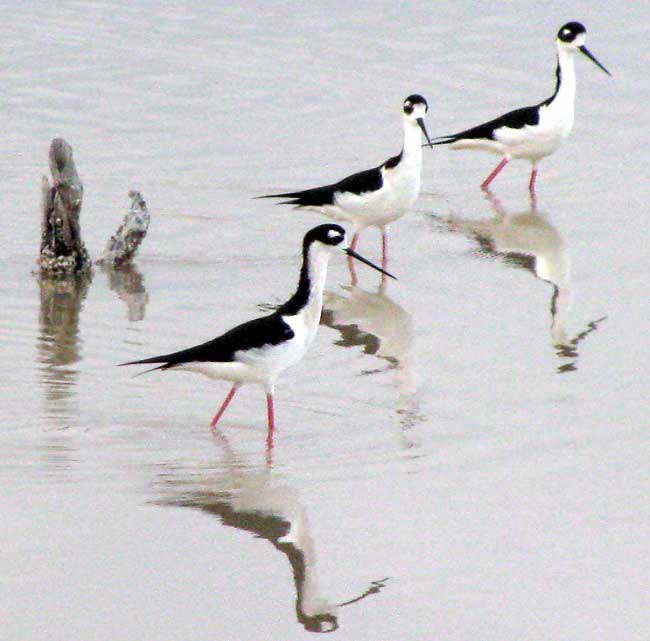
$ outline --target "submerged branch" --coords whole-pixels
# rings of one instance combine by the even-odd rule
[[[131,206],[122,223],[116,232],[109,240],[102,254],[96,262],[106,265],[123,266],[131,262],[140,244],[146,235],[150,221],[150,215],[142,195],[137,191],[130,191]]]

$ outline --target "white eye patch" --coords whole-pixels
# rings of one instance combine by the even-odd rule
[[[341,235],[340,232],[333,230],[329,230],[328,233],[328,238],[332,240],[339,239],[341,239]]]

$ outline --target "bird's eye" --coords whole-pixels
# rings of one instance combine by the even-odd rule
[[[404,112],[408,114],[412,113],[413,111],[413,105],[409,102],[408,102],[404,104]]]
[[[558,37],[564,42],[570,42],[575,38],[576,34],[572,29],[568,28],[564,28],[559,32]]]

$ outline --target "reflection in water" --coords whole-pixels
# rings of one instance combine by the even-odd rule
[[[39,361],[41,365],[41,378],[48,413],[69,418],[73,413],[68,403],[73,395],[78,376],[78,371],[75,365],[80,359],[79,318],[82,303],[87,293],[91,278],[89,273],[72,275],[63,279],[45,275],[41,273],[38,277],[40,290],[40,332],[38,343]]]
[[[161,486],[165,497],[157,504],[168,506],[197,508],[215,516],[226,526],[248,531],[272,543],[274,547],[285,555],[292,569],[296,593],[295,609],[298,622],[311,632],[331,632],[338,628],[338,609],[380,591],[387,579],[373,582],[368,590],[338,606],[321,594],[316,573],[316,548],[307,514],[296,491],[275,481],[268,451],[266,467],[249,467],[236,456],[222,432],[215,430],[214,439],[226,457],[220,467],[189,472],[168,467],[161,475]]]
[[[501,257],[508,264],[529,270],[538,278],[554,286],[550,302],[550,313],[551,319],[550,332],[552,343],[563,362],[558,368],[559,373],[577,369],[577,346],[604,318],[590,322],[586,330],[571,339],[567,334],[567,319],[572,300],[570,262],[563,238],[558,230],[537,210],[536,199],[532,196],[530,210],[512,215],[507,213],[497,198],[487,190],[485,196],[495,212],[495,217],[490,220],[473,220],[452,216],[446,220],[449,231],[461,233],[478,243],[484,253]]]
[[[420,382],[414,366],[413,333],[413,324],[411,314],[391,299],[386,293],[386,281],[382,282],[375,294],[354,285],[341,287],[349,293],[345,296],[329,292],[325,293],[321,323],[338,331],[342,337],[335,344],[347,347],[358,346],[363,348],[364,353],[374,355],[389,362],[388,368],[395,370],[395,382],[399,395],[398,410],[409,424],[417,420],[417,394]],[[372,374],[381,370],[371,370],[363,373]]]
[[[126,303],[128,311],[128,317],[129,321],[139,321],[144,319],[147,304],[149,300],[149,297],[144,284],[144,278],[140,271],[132,264],[117,266],[105,262],[100,264],[101,269],[107,276],[110,290],[116,292],[119,298]]]

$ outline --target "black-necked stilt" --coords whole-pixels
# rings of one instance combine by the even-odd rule
[[[557,52],[556,87],[552,96],[539,104],[514,110],[488,122],[458,133],[437,138],[433,141],[434,145],[449,144],[452,149],[477,149],[486,150],[503,156],[502,160],[480,186],[486,190],[492,181],[509,161],[514,158],[528,159],[532,164],[529,191],[534,192],[538,164],[540,160],[556,151],[572,130],[574,118],[575,81],[574,54],[579,51],[589,58],[602,70],[609,75],[609,71],[596,59],[584,45],[586,29],[580,22],[569,22],[560,28],[556,37]]]
[[[336,183],[306,190],[267,195],[260,198],[288,198],[281,203],[316,210],[335,220],[352,223],[354,231],[351,248],[355,250],[360,232],[367,227],[374,226],[382,230],[382,265],[386,267],[387,253],[387,229],[389,224],[404,215],[416,201],[420,191],[422,158],[422,132],[431,145],[424,121],[429,105],[423,96],[414,94],[407,97],[403,104],[404,143],[401,152],[377,167],[353,174]]]
[[[162,365],[146,371],[174,369],[198,372],[212,378],[232,381],[233,385],[211,423],[212,429],[217,424],[237,390],[243,383],[257,383],[265,388],[267,396],[267,415],[270,441],[274,427],[273,391],[277,377],[285,369],[295,364],[302,358],[315,336],[321,316],[323,292],[331,250],[338,249],[389,276],[393,276],[347,247],[345,230],[337,224],[323,224],[312,229],[304,236],[302,265],[297,289],[293,296],[272,314],[246,322],[207,342],[181,351],[121,364],[125,365],[158,363]]]

